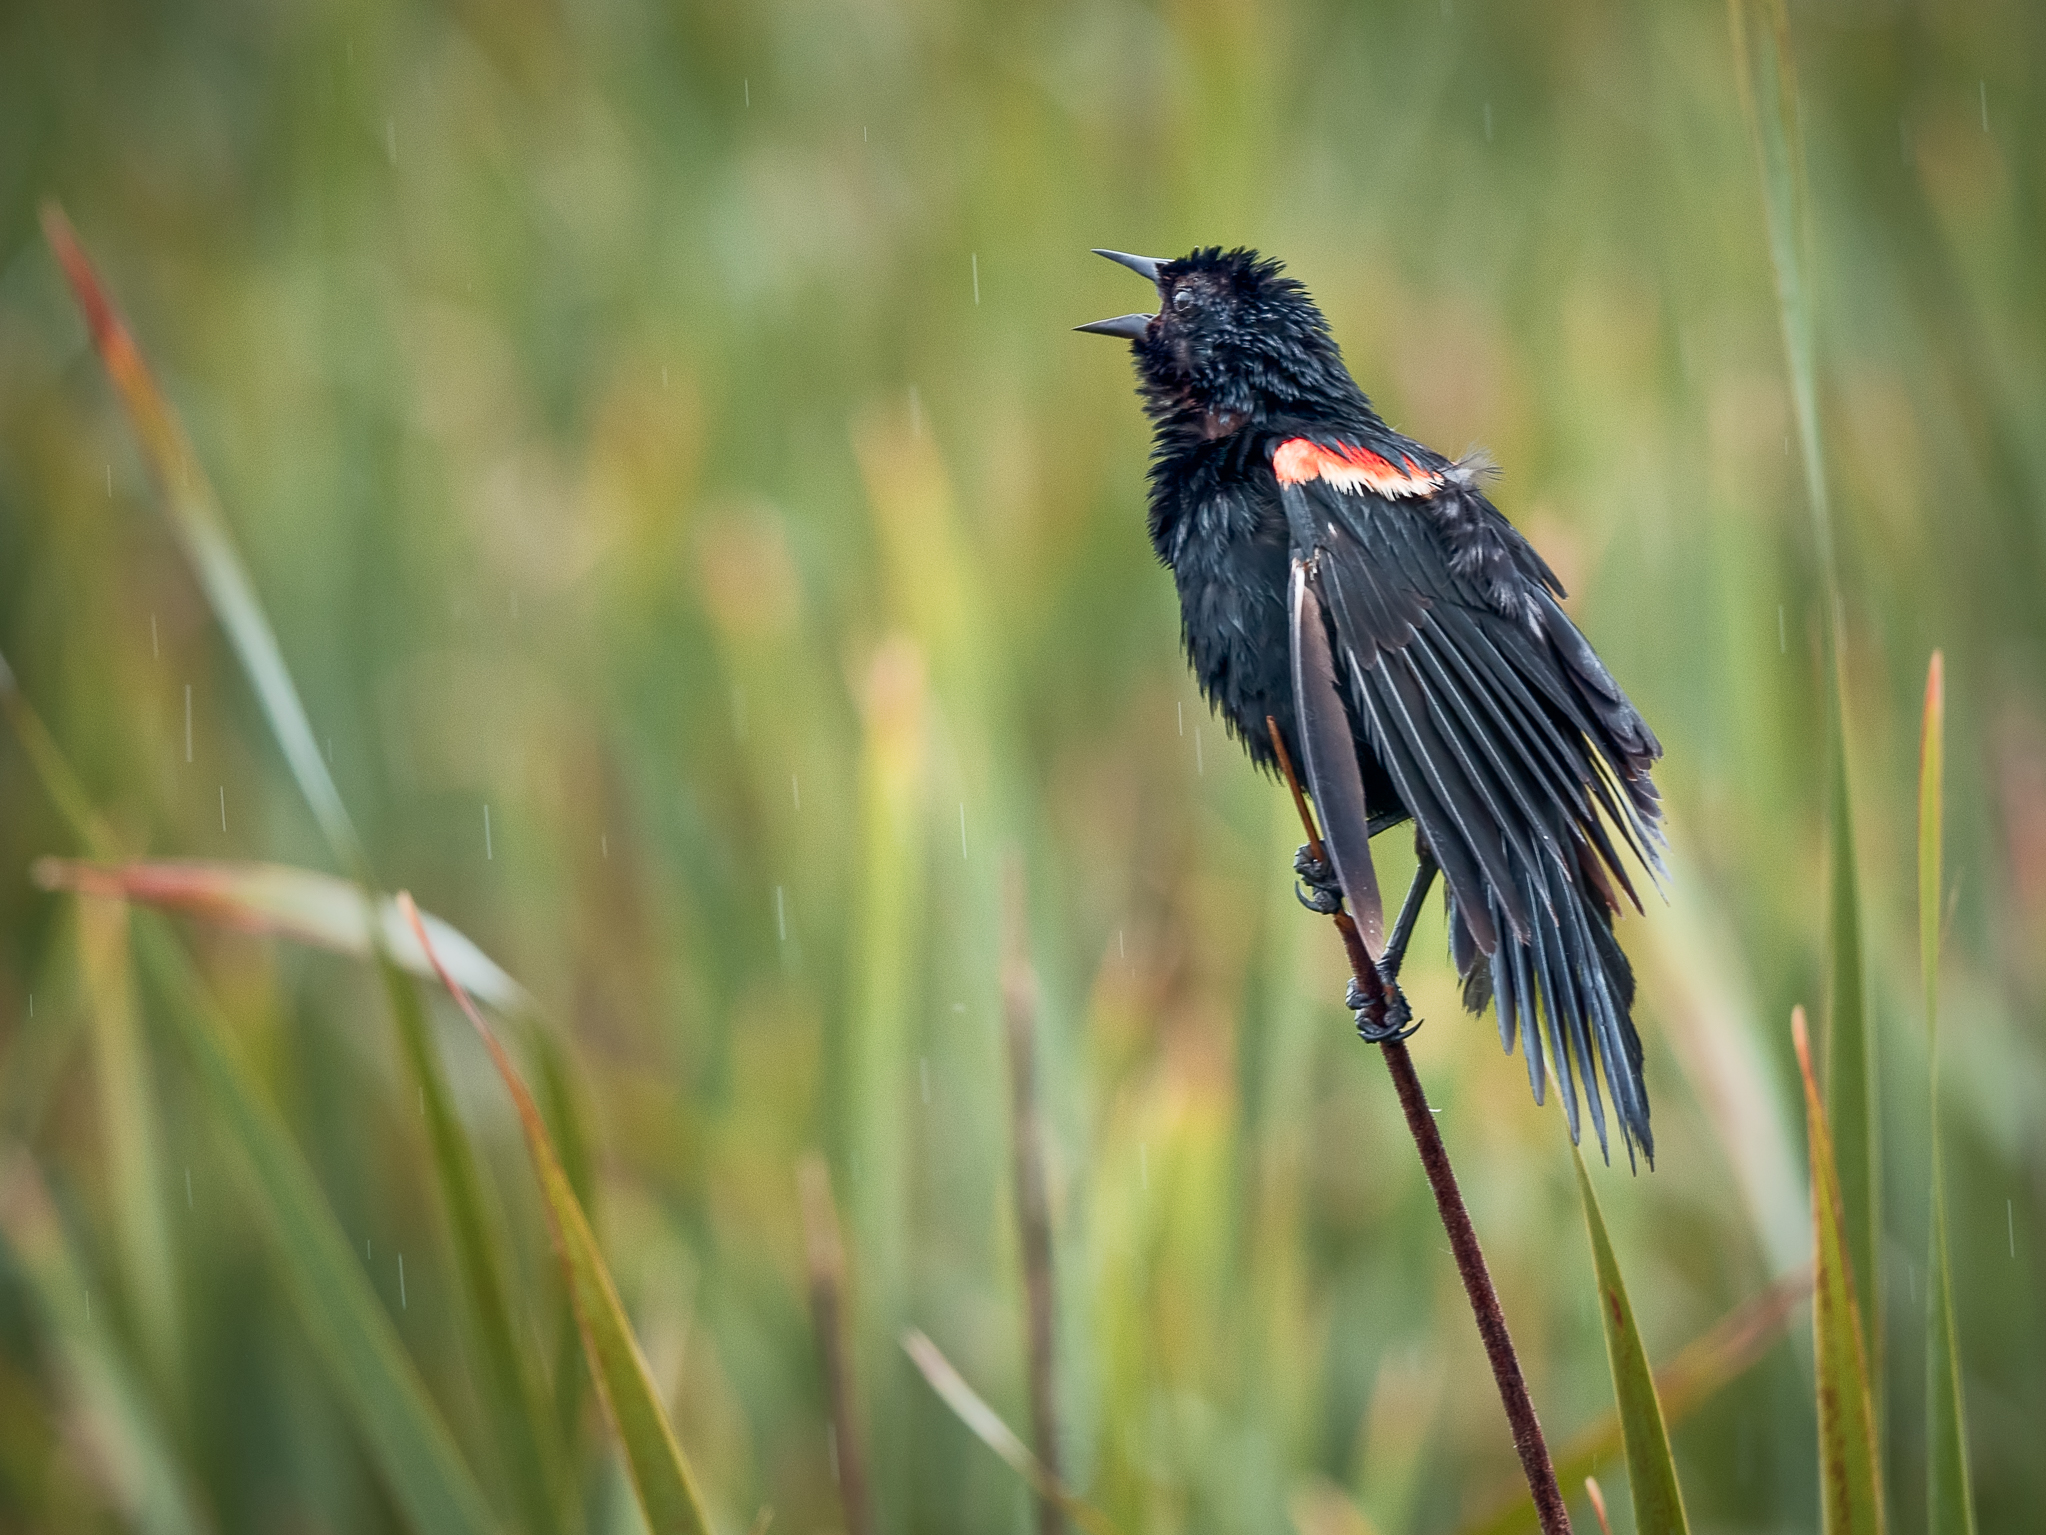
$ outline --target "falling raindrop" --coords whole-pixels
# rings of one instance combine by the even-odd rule
[[[366,1236],[365,1243],[365,1253],[366,1261],[373,1262],[373,1247],[372,1240]]]
[[[600,844],[601,856],[608,861],[608,834],[600,834]]]
[[[775,888],[775,904],[778,940],[786,943],[786,927],[784,889],[778,884]]]
[[[106,488],[108,497],[111,499],[113,491],[111,476],[111,467],[110,462],[106,464]]]
[[[185,1190],[187,1195],[188,1211],[194,1210],[191,1171],[188,1164],[185,1169]]]
[[[407,1298],[403,1256],[401,1251],[398,1255],[398,1275],[400,1283],[401,1301],[401,1309],[409,1309],[409,1303]]]
[[[661,370],[661,378],[663,390],[669,388],[669,367],[663,366]]]
[[[1787,653],[1787,634],[1784,605],[1779,604],[1778,614],[1779,640],[1779,653]]]
[[[152,659],[160,659],[160,652],[158,634],[157,616],[153,611],[150,618],[152,645]]]
[[[980,292],[978,276],[977,253],[973,253],[971,258],[974,302],[976,306],[980,304]]]
[[[1124,930],[1118,929],[1118,942],[1119,958],[1127,959]]]
[[[863,125],[863,142],[869,142],[869,128]]]
[[[494,861],[494,853],[489,806],[486,802],[483,806],[483,826],[485,835],[486,851],[486,861]]]
[[[2014,1201],[2007,1198],[2007,1238],[2010,1257],[2015,1261],[2014,1205]]]
[[[791,777],[792,795],[794,810],[799,814],[801,809],[799,780],[798,775],[792,773]]]
[[[189,765],[193,760],[192,711],[192,686],[189,682],[185,684],[185,760]]]
[[[742,83],[745,106],[750,110],[750,78],[745,78]]]
[[[1176,701],[1176,711],[1179,735],[1183,737],[1185,733],[1184,726],[1184,712],[1183,701]]]
[[[1982,130],[1987,134],[1990,130],[1986,93],[1986,78],[1980,81],[1980,102]]]
[[[224,785],[220,785],[219,793],[220,817],[222,830],[225,834],[227,830],[224,795]]]
[[[90,1290],[84,1291],[85,1313],[86,1320],[90,1325],[91,1319],[91,1299]]]
[[[1485,139],[1489,144],[1493,139],[1493,113],[1492,104],[1488,101],[1484,103],[1483,114]]]

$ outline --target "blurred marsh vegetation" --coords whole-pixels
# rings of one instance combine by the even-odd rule
[[[1183,673],[1173,597],[1142,532],[1145,434],[1120,348],[1068,332],[1141,296],[1086,248],[1256,244],[1306,280],[1388,418],[1447,451],[1482,442],[1505,466],[1498,497],[1572,588],[1574,611],[1665,740],[1675,873],[1667,902],[1622,929],[1641,976],[1658,1169],[1593,1171],[1652,1356],[1660,1362],[1810,1256],[1802,1125],[1786,1018],[1825,999],[1822,617],[1756,172],[1722,6],[1492,3],[955,6],[912,0],[663,5],[641,0],[133,4],[23,0],[0,11],[0,648],[128,853],[332,865],[232,653],[177,547],[35,220],[45,195],[65,203],[194,435],[379,877],[457,925],[531,989],[573,1068],[605,1251],[721,1531],[842,1527],[805,1277],[796,1165],[826,1151],[847,1226],[855,1381],[885,1530],[1022,1530],[1025,1492],[915,1375],[896,1338],[919,1326],[1014,1426],[1029,1423],[1001,1010],[1004,869],[1024,871],[1055,1246],[1062,1467],[1124,1531],[1453,1532],[1513,1493],[1516,1467],[1464,1301],[1381,1065],[1349,1033],[1336,938],[1291,898],[1292,807],[1239,759]],[[1942,1076],[1950,1232],[1982,1528],[2032,1528],[2046,1510],[2046,634],[2046,11],[2027,0],[1816,0],[1793,10],[1813,213],[1822,406],[1841,554],[1850,742],[1883,1142],[1885,1366],[1895,1528],[1920,1527],[1927,1184],[1912,822],[1919,679],[1944,646],[1951,704]],[[224,1530],[386,1529],[399,1516],[280,1284],[200,1094],[105,908],[32,889],[32,860],[78,849],[10,736],[0,761],[0,1527],[158,1528],[58,1333],[126,1361],[203,1523]],[[347,960],[184,921],[178,925],[492,1503],[509,1519],[422,1120],[375,975]],[[1409,972],[1420,1061],[1554,1443],[1606,1412],[1612,1396],[1563,1122],[1455,1002],[1433,912]],[[1693,1521],[1702,1530],[1810,1529],[1817,1501],[1807,1312],[1754,1369],[1673,1427]],[[441,1007],[443,1059],[514,1257],[513,1317],[562,1389],[558,1290],[515,1119],[475,1040]],[[630,1530],[638,1520],[591,1402],[566,1391],[581,1529]],[[56,1321],[30,1274],[60,1246],[79,1313]]]

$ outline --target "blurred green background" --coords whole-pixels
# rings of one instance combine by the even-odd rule
[[[156,366],[222,498],[378,874],[474,937],[539,997],[576,1070],[596,1167],[595,1219],[655,1373],[723,1531],[840,1528],[827,1411],[805,1296],[795,1165],[828,1154],[848,1225],[857,1382],[886,1530],[1025,1529],[1022,1485],[925,1388],[894,1342],[923,1328],[1019,1429],[1029,1421],[1001,1030],[1002,884],[1012,859],[1027,884],[1059,1287],[1059,1388],[1065,1470],[1126,1531],[1452,1531],[1515,1486],[1515,1462],[1453,1267],[1382,1068],[1340,1008],[1342,955],[1328,927],[1294,906],[1291,809],[1199,703],[1177,653],[1178,614],[1142,530],[1146,437],[1123,350],[1068,327],[1136,306],[1129,275],[1085,253],[1246,243],[1283,257],[1326,309],[1358,379],[1395,424],[1446,451],[1487,446],[1505,467],[1497,495],[1573,593],[1573,611],[1667,744],[1674,874],[1667,903],[1621,925],[1641,975],[1659,1163],[1596,1176],[1652,1355],[1662,1360],[1809,1255],[1804,1142],[1786,1019],[1823,1003],[1824,757],[1818,589],[1754,162],[1725,15],[1713,2],[660,5],[643,0],[17,1],[0,12],[0,648],[131,852],[327,865],[322,843],[164,518],[35,219],[54,196],[77,223]],[[2046,12],[2029,0],[1812,0],[1793,11],[1810,168],[1823,408],[1842,550],[1848,705],[1874,1021],[1881,1044],[1888,1430],[1895,1529],[1920,1528],[1926,1198],[1912,776],[1928,653],[1944,646],[1951,701],[1943,1051],[1950,1232],[1983,1529],[2046,1521]],[[163,1044],[141,987],[140,1079],[157,1119],[139,1165],[96,1023],[124,961],[76,903],[33,890],[31,860],[76,849],[11,737],[0,743],[0,1140],[40,1176],[76,1257],[85,1323],[149,1363],[145,1393],[197,1501],[220,1529],[347,1531],[398,1517],[280,1287],[183,1059]],[[452,1427],[489,1464],[429,1151],[374,976],[346,960],[183,923]],[[1415,1044],[1553,1442],[1612,1400],[1562,1118],[1458,1009],[1432,910],[1411,971]],[[60,1531],[156,1526],[122,1501],[122,1443],[50,1348],[17,1252],[0,1261],[0,1527]],[[1739,1382],[1674,1432],[1695,1528],[1812,1529],[1816,1488],[1808,1312]],[[519,1258],[516,1314],[550,1371],[561,1356],[544,1233],[516,1125],[473,1037],[446,1013],[447,1067]],[[586,1398],[576,1434],[590,1529],[638,1521]],[[164,1272],[138,1274],[118,1167],[144,1166]]]

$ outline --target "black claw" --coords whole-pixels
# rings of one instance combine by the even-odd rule
[[[1342,908],[1343,894],[1338,878],[1328,860],[1315,857],[1310,844],[1302,844],[1297,851],[1294,866],[1304,889],[1296,885],[1296,896],[1307,909],[1321,915],[1333,915]]]
[[[1342,897],[1340,891],[1318,886],[1311,890],[1296,882],[1296,898],[1308,911],[1325,916],[1333,916],[1342,909]]]
[[[1366,1043],[1381,1044],[1403,1041],[1416,1033],[1421,1023],[1413,1018],[1409,1005],[1398,986],[1381,977],[1381,990],[1377,996],[1367,997],[1354,974],[1346,991],[1346,1004],[1353,1012],[1359,1037]]]

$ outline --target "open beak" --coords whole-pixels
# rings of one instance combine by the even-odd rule
[[[1136,313],[1074,327],[1077,331],[1110,336],[1133,341],[1143,339],[1155,315]],[[1094,253],[1121,264],[1156,284],[1161,263],[1156,259],[1097,248]]]

